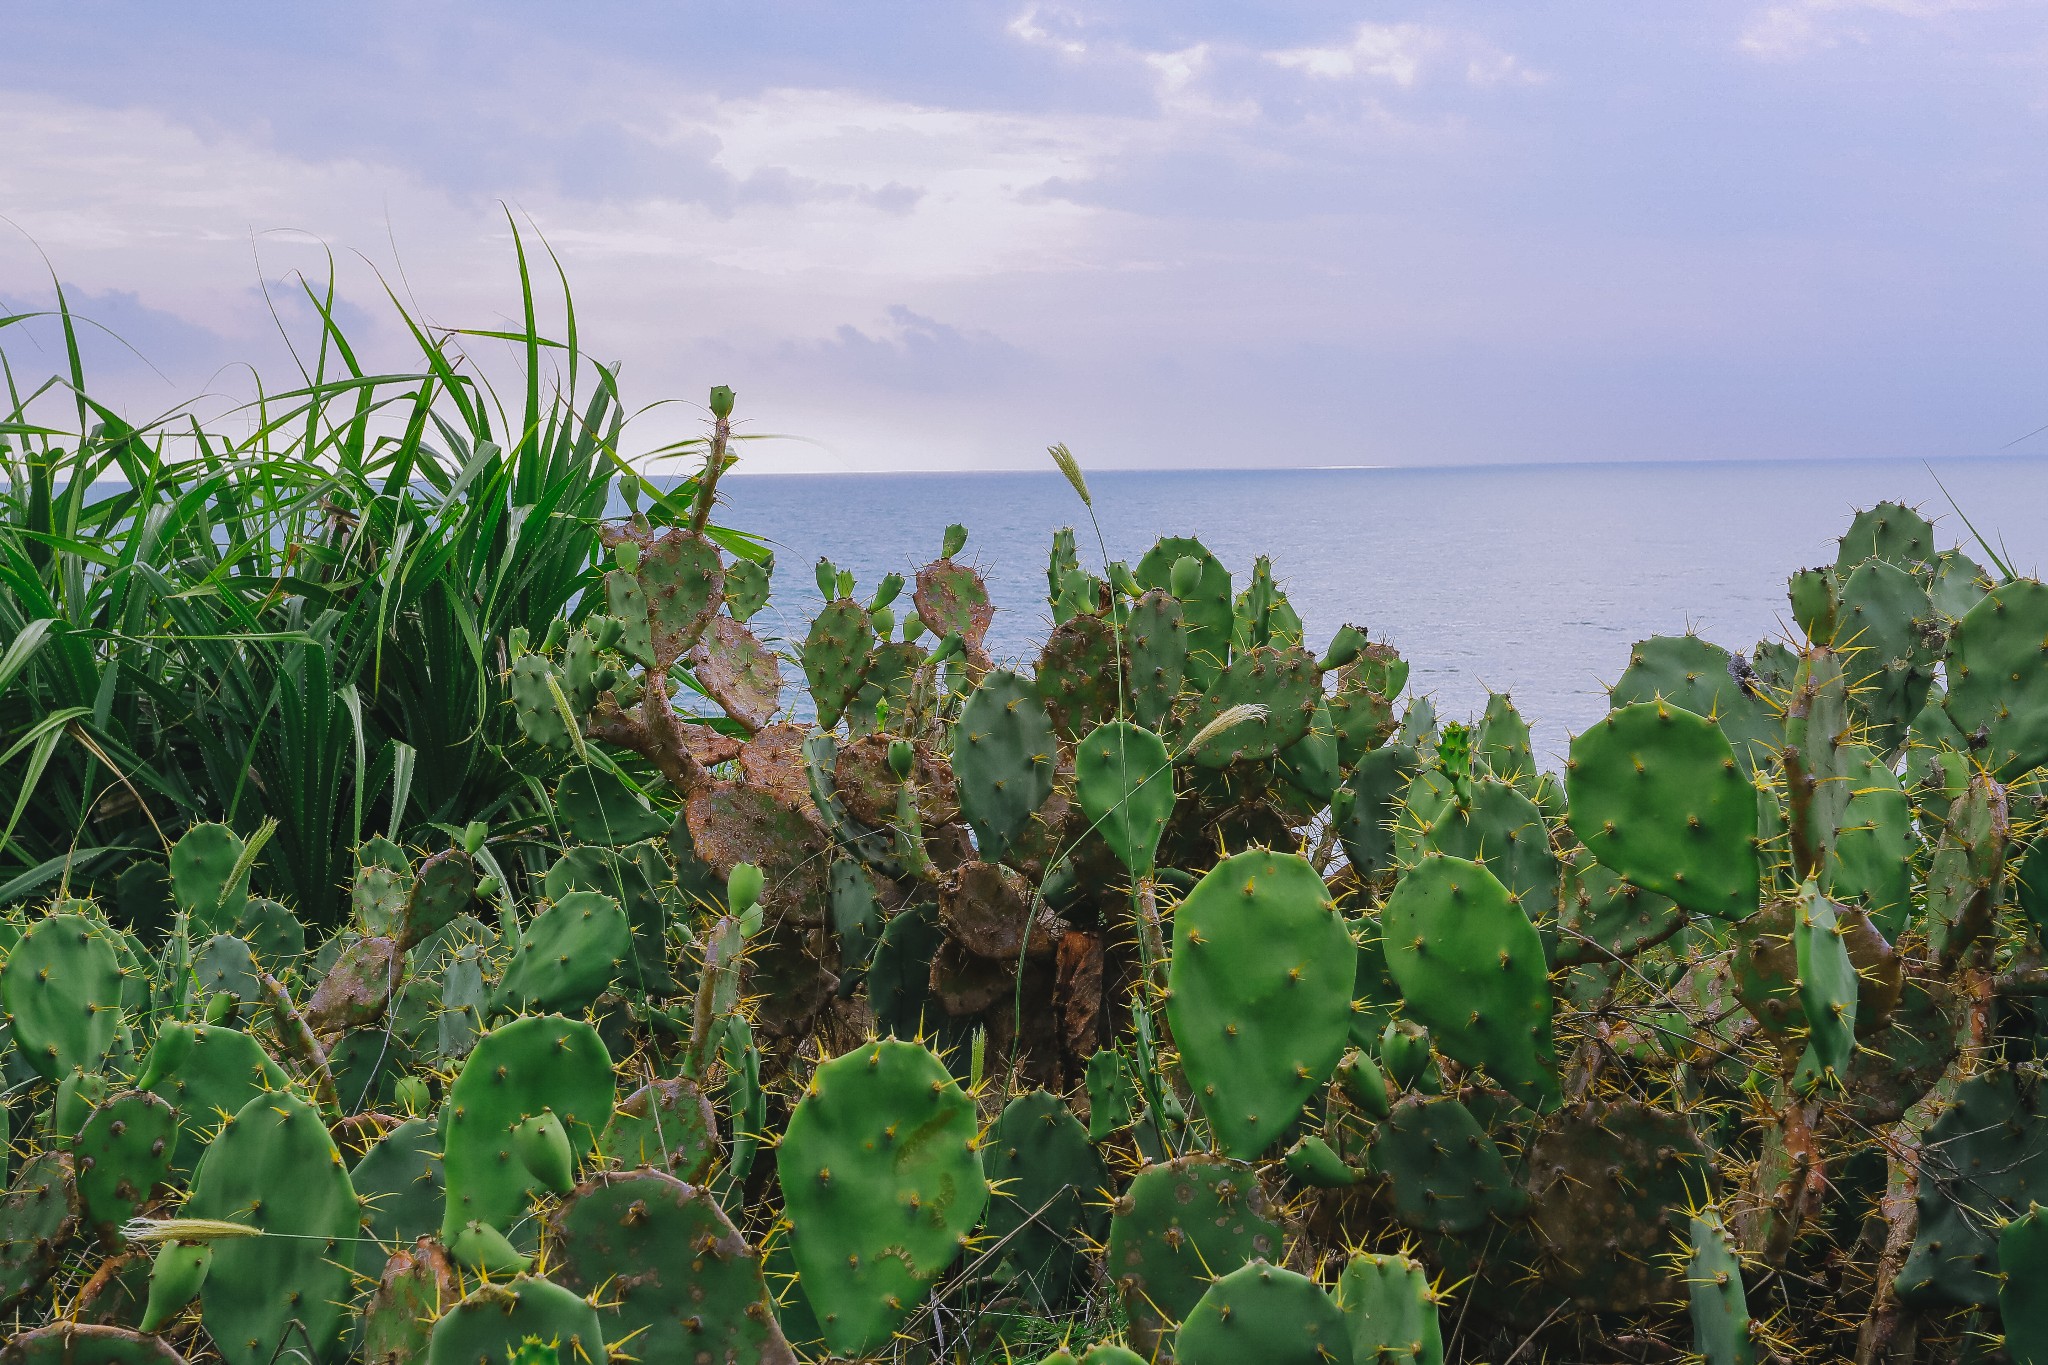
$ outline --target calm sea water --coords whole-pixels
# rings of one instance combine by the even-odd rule
[[[2037,574],[2048,559],[2048,459],[1911,462],[1752,462],[1236,472],[1097,472],[1088,477],[1109,557],[1133,562],[1162,534],[1196,535],[1244,582],[1255,557],[1265,552],[1318,647],[1346,620],[1395,645],[1413,665],[1410,690],[1430,694],[1444,719],[1476,717],[1490,690],[1508,692],[1534,728],[1538,756],[1554,764],[1571,735],[1604,713],[1604,688],[1624,667],[1633,640],[1689,628],[1736,651],[1786,631],[1784,580],[1796,567],[1833,561],[1835,541],[1857,508],[1887,497],[1922,506],[1942,540],[1987,560],[1936,485],[1936,478],[2017,572]],[[771,631],[798,638],[819,602],[811,567],[821,554],[858,574],[863,598],[887,571],[906,574],[938,553],[943,527],[958,520],[972,533],[963,556],[980,566],[998,609],[990,644],[998,661],[1031,660],[1050,626],[1043,573],[1052,533],[1062,525],[1079,527],[1083,563],[1100,570],[1100,554],[1084,508],[1066,481],[1047,473],[728,477],[725,522],[764,534],[778,546],[777,601],[766,616]]]

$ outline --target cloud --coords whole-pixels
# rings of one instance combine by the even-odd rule
[[[845,382],[874,384],[897,390],[929,392],[957,392],[989,389],[1015,377],[1032,364],[1022,351],[990,332],[956,327],[897,304],[886,309],[886,324],[872,332],[845,323],[836,328],[828,341],[784,344],[779,357],[808,373],[829,372]]]
[[[1999,8],[2002,0],[1788,0],[1752,14],[1739,39],[1740,49],[1757,58],[1772,60],[1794,59],[1846,44],[1865,44],[1874,40],[1871,24],[1888,20],[1937,21],[1959,13]]]
[[[1273,65],[1298,71],[1309,78],[1325,80],[1369,79],[1411,89],[1420,83],[1428,70],[1440,64],[1452,70],[1462,63],[1464,80],[1473,85],[1538,82],[1545,78],[1514,55],[1501,51],[1472,34],[1416,22],[1388,23],[1359,23],[1345,43],[1267,51],[1263,57]]]

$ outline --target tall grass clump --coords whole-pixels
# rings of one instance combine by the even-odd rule
[[[138,423],[97,397],[78,344],[82,324],[61,293],[52,313],[0,316],[0,827],[0,905],[62,889],[96,894],[131,923],[146,927],[169,914],[164,851],[188,823],[219,819],[247,833],[274,819],[266,875],[312,924],[337,922],[360,839],[486,822],[495,837],[546,817],[539,793],[556,763],[546,752],[515,744],[503,679],[505,639],[579,617],[600,556],[595,523],[623,497],[657,526],[689,518],[696,480],[650,480],[651,462],[701,444],[691,439],[631,454],[616,373],[583,354],[567,279],[560,280],[561,336],[544,335],[528,248],[515,232],[522,321],[507,331],[432,327],[391,294],[390,304],[415,350],[403,367],[370,369],[339,319],[334,284],[302,283],[316,329],[296,350],[298,373],[216,420],[183,409]],[[24,374],[26,328],[39,320],[63,336],[62,365],[40,381]],[[516,384],[492,385],[470,347],[506,345],[517,360]],[[758,553],[745,538],[717,532],[738,553]]]

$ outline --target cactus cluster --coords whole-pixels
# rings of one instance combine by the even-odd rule
[[[14,1335],[0,1360],[414,1362],[928,1360],[1392,1362],[1479,1360],[2045,1360],[2048,998],[2048,589],[1943,550],[1917,513],[1888,503],[1856,517],[1833,564],[1794,575],[1787,596],[1799,635],[1738,654],[1686,634],[1636,644],[1597,720],[1551,773],[1505,695],[1467,725],[1439,721],[1396,650],[1347,624],[1318,655],[1266,559],[1241,580],[1195,538],[1164,538],[1135,563],[1088,565],[1064,532],[1047,565],[1049,637],[1034,663],[990,657],[990,595],[955,526],[934,561],[868,585],[822,561],[817,612],[787,640],[769,634],[772,561],[735,552],[688,517],[608,526],[586,609],[540,638],[495,642],[548,819],[513,831],[447,822],[365,840],[339,926],[301,922],[270,871],[266,827],[200,823],[172,833],[167,923],[132,922],[108,888],[85,881],[0,916],[7,1180],[0,1202],[0,1300]]]

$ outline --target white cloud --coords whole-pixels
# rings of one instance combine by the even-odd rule
[[[1870,23],[1887,18],[1921,21],[1939,20],[1953,14],[1997,8],[2002,0],[1786,0],[1753,13],[1739,40],[1740,48],[1755,57],[1776,60],[1793,59],[1838,46],[1871,42]]]
[[[1385,24],[1369,22],[1360,24],[1345,43],[1270,51],[1263,55],[1269,63],[1299,71],[1311,78],[1329,80],[1366,78],[1413,88],[1438,64],[1452,70],[1462,61],[1464,79],[1471,85],[1534,84],[1546,78],[1512,54],[1503,52],[1478,37],[1452,29],[1416,23]]]

